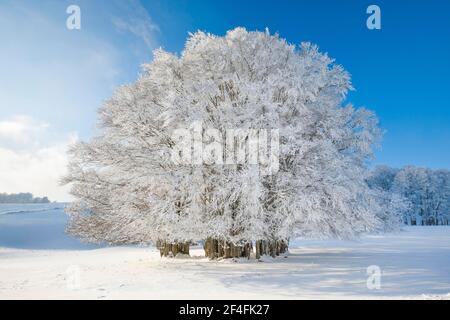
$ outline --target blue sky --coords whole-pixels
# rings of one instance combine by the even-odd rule
[[[188,33],[198,29],[217,34],[223,34],[228,30],[241,25],[251,30],[268,28],[295,44],[305,41],[314,42],[333,57],[351,73],[355,89],[347,99],[357,106],[364,106],[376,112],[386,133],[374,164],[386,164],[398,167],[408,164],[437,168],[450,168],[450,59],[450,2],[438,0],[425,1],[411,0],[379,1],[347,0],[335,1],[313,0],[283,1],[141,1],[135,0],[31,1],[2,0],[0,7],[0,192],[29,191],[61,200],[67,199],[67,190],[56,185],[57,177],[64,171],[66,146],[76,138],[87,139],[95,132],[96,110],[118,85],[133,81],[137,77],[141,63],[151,60],[151,51],[160,46],[172,52],[181,52]],[[366,7],[376,3],[381,9],[382,30],[367,30],[366,25]],[[65,23],[68,16],[66,9],[71,3],[81,7],[81,30],[68,30]]]
[[[420,166],[450,168],[450,18],[450,2],[438,0],[426,1],[408,0],[379,1],[347,0],[335,1],[313,0],[295,1],[207,1],[159,1],[146,3],[145,6],[161,29],[162,36],[161,43],[168,51],[181,51],[187,31],[201,29],[218,35],[235,26],[243,26],[251,30],[268,28],[273,32],[278,32],[291,43],[306,41],[314,42],[333,57],[351,73],[355,91],[349,95],[348,100],[358,106],[365,106],[376,111],[382,126],[386,131],[382,145],[374,162],[398,166],[409,164]],[[371,4],[376,4],[381,8],[382,30],[367,30],[366,25],[366,8]]]

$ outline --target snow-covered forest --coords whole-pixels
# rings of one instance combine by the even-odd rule
[[[432,180],[416,188],[422,176],[407,168],[396,173],[390,183],[380,168],[373,175],[367,166],[381,137],[377,116],[371,111],[344,103],[348,91],[352,89],[349,73],[315,45],[306,42],[297,47],[268,32],[249,32],[242,28],[235,28],[222,37],[200,32],[190,35],[181,56],[160,49],[154,52],[154,61],[144,66],[141,76],[135,83],[121,87],[99,110],[99,134],[88,142],[79,142],[70,149],[69,172],[63,183],[71,183],[71,193],[76,199],[67,210],[70,215],[69,232],[91,242],[156,244],[164,256],[189,253],[189,244],[203,241],[206,256],[211,258],[250,257],[254,249],[256,259],[263,255],[277,256],[287,251],[290,239],[298,237],[348,239],[364,233],[397,229],[403,216],[410,223],[448,223],[448,201],[444,204],[432,197],[441,197],[442,185],[448,186],[448,175],[435,171]],[[251,131],[277,129],[276,147],[258,144],[258,162],[250,161],[251,153],[247,153],[241,161],[237,160],[240,148],[250,151],[253,142]],[[267,174],[268,161],[260,161],[276,154],[278,167]],[[221,145],[231,156],[231,161],[218,151]],[[229,129],[240,130],[240,135],[228,137]],[[407,215],[411,210],[410,201],[414,206],[414,215]],[[200,141],[201,151],[194,146]],[[441,190],[436,194],[431,187]]]
[[[400,216],[404,223],[410,225],[448,225],[450,222],[450,171],[446,170],[434,170],[409,166],[399,169],[393,168],[386,166],[380,166],[375,168],[368,181],[371,188],[386,192],[390,198],[395,200],[399,206],[399,210],[396,211]]]

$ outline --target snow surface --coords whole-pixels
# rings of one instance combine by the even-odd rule
[[[81,243],[78,239],[72,237],[65,232],[68,218],[64,211],[65,203],[49,203],[47,204],[0,204],[0,247],[23,249],[46,249],[77,250],[99,248],[99,246]]]
[[[291,299],[379,299],[450,299],[450,227],[434,227],[406,227],[403,231],[393,234],[365,237],[358,241],[323,241],[297,240],[292,243],[288,258],[266,259],[263,263],[254,260],[224,261],[210,261],[202,256],[204,251],[199,247],[191,250],[191,258],[179,259],[160,258],[156,248],[114,247],[85,250],[45,250],[10,248],[0,248],[0,299],[119,299]],[[380,289],[368,289],[366,283],[368,277],[367,266],[378,265],[382,272]]]

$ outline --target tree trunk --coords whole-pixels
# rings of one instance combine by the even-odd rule
[[[249,259],[252,251],[252,246],[251,242],[247,242],[241,245],[235,245],[234,243],[222,240],[219,240],[211,238],[207,238],[204,244],[205,256],[211,259],[224,258],[238,258],[245,257]]]
[[[259,240],[255,242],[255,257],[256,259],[260,259],[261,255],[261,240]]]
[[[160,256],[163,257],[173,257],[177,256],[177,254],[189,255],[189,248],[190,242],[172,243],[165,241],[157,241],[157,247],[160,251]]]
[[[261,256],[267,255],[273,257],[275,257],[285,253],[288,251],[288,241],[286,240],[258,240],[257,239],[255,248],[256,250],[256,259],[260,259]]]

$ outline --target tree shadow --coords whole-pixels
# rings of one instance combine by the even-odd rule
[[[450,279],[449,254],[448,250],[443,250],[441,254],[434,252],[407,253],[403,254],[397,250],[391,250],[381,247],[379,249],[355,248],[301,248],[291,249],[288,258],[277,258],[267,262],[258,262],[254,260],[240,261],[236,263],[215,261],[194,262],[183,266],[184,271],[193,272],[197,279],[207,281],[213,279],[220,282],[224,286],[233,290],[252,293],[256,292],[267,293],[268,297],[275,296],[290,299],[338,297],[350,298],[371,297],[419,297],[423,294],[444,294],[450,292]],[[368,278],[367,269],[370,265],[376,265],[380,267],[381,273],[381,285],[379,289],[371,289],[367,285]]]

